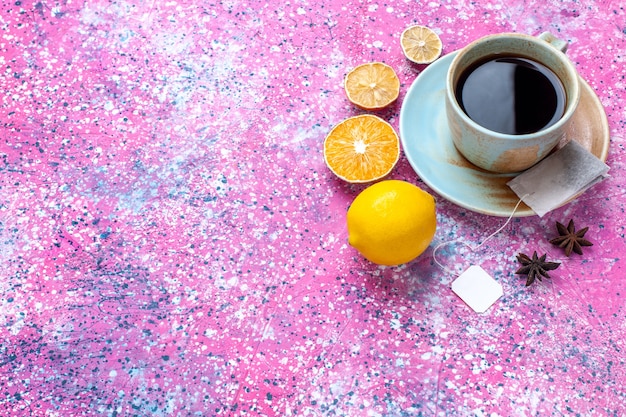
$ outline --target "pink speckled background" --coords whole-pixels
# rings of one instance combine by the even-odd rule
[[[189,416],[238,415],[289,416],[617,416],[626,415],[626,286],[624,173],[626,12],[619,1],[564,0],[434,1],[160,1],[3,1],[0,16],[0,416]],[[402,83],[399,102],[379,114],[397,128],[403,97],[424,66],[413,65],[402,56],[398,36],[408,24],[426,24],[439,33],[446,54],[485,34],[512,31],[535,34],[548,30],[571,42],[568,54],[604,104],[611,131],[610,178],[569,204],[542,217],[517,218],[476,254],[450,245],[440,252],[443,263],[457,268],[478,262],[502,284],[506,295],[484,314],[473,313],[449,288],[453,278],[433,262],[432,247],[415,261],[399,267],[378,267],[367,262],[346,243],[345,211],[363,186],[345,185],[324,166],[321,143],[332,125],[359,112],[344,98],[342,78],[351,67],[375,59],[394,66]],[[476,244],[505,220],[474,213],[437,198],[439,226],[433,245],[462,236]],[[526,289],[514,255],[535,250],[563,264],[550,278]],[[596,245],[568,258],[547,240],[555,235],[554,222],[573,219]],[[391,177],[423,185],[403,155]]]

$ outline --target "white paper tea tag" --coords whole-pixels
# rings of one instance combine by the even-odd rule
[[[608,177],[609,167],[573,139],[565,146],[510,181],[506,184],[540,217],[560,206],[576,195],[586,190],[595,184]]]
[[[471,266],[456,279],[452,283],[452,290],[470,307],[477,313],[483,313],[503,295],[503,287],[483,269],[478,265]]]

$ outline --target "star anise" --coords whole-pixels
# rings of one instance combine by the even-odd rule
[[[582,248],[584,246],[591,246],[594,244],[583,237],[588,230],[588,226],[576,232],[573,219],[571,219],[566,227],[562,224],[556,221],[556,225],[559,236],[550,240],[551,243],[565,249],[565,254],[569,257],[572,251],[580,255],[583,253]]]
[[[522,266],[514,274],[528,275],[527,276],[526,286],[530,286],[536,279],[542,280],[542,277],[551,278],[547,271],[554,270],[560,266],[560,262],[546,262],[546,253],[539,258],[536,251],[534,251],[532,258],[522,253],[517,254],[517,259]]]

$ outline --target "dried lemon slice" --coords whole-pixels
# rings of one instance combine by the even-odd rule
[[[401,35],[400,40],[402,49],[407,59],[415,63],[422,64],[426,64],[431,63],[441,56],[442,48],[442,42],[438,35],[432,30],[424,26],[416,25],[405,29]]]
[[[398,98],[400,89],[400,82],[393,68],[388,65],[381,62],[373,62],[360,65],[353,69],[346,75],[344,85],[347,96],[350,102],[363,109],[370,110],[378,110],[383,108],[394,102]]]
[[[350,183],[363,183],[373,181],[384,177],[389,174],[399,160],[400,148],[398,135],[390,124],[377,116],[365,114],[351,117],[344,120],[332,128],[324,142],[324,158],[327,165],[332,172],[340,178]]]

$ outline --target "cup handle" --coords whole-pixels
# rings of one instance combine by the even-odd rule
[[[538,36],[541,39],[549,43],[550,45],[564,53],[567,51],[568,46],[568,42],[559,39],[555,37],[555,36],[548,32],[543,32],[542,34]]]

